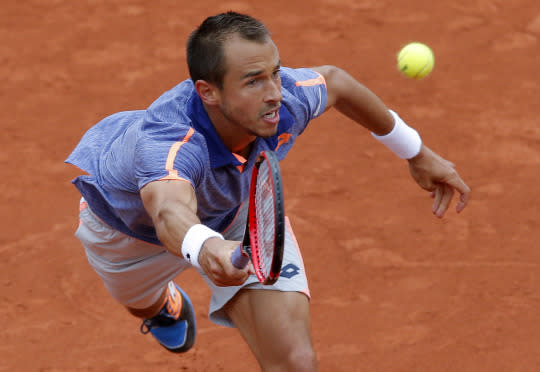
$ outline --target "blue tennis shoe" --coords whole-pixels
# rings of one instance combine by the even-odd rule
[[[193,305],[185,292],[177,285],[172,280],[168,285],[168,292],[166,301],[163,307],[158,314],[149,319],[144,319],[140,329],[143,334],[151,333],[154,338],[164,347],[170,351],[176,353],[182,353],[187,351],[194,345],[196,334],[196,322]]]

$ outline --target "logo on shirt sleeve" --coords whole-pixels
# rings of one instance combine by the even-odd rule
[[[278,141],[275,151],[277,151],[280,146],[286,143],[291,139],[292,135],[293,134],[287,133],[282,133],[282,134],[278,136]]]

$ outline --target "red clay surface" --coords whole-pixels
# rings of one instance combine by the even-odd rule
[[[334,63],[347,69],[421,132],[426,143],[454,162],[473,190],[471,205],[459,216],[452,209],[442,221],[430,215],[431,199],[410,180],[407,166],[351,122],[333,111],[314,122],[282,165],[286,184],[286,206],[301,245],[311,282],[313,333],[322,371],[540,371],[540,251],[539,247],[540,103],[540,3],[536,0],[377,1],[373,0],[248,1],[132,1],[4,0],[0,11],[1,153],[0,310],[3,318],[0,336],[0,371],[254,371],[257,364],[236,331],[211,324],[206,317],[210,291],[192,269],[178,278],[195,303],[200,330],[195,348],[184,356],[164,352],[151,337],[139,335],[139,323],[109,297],[73,235],[77,224],[78,194],[70,182],[78,171],[62,163],[86,129],[103,117],[116,111],[145,108],[161,93],[187,77],[184,48],[188,33],[208,15],[231,9],[249,13],[265,21],[274,34],[284,65],[295,67]],[[435,70],[426,80],[414,81],[401,76],[395,66],[395,54],[409,41],[423,41],[432,47],[436,57]]]

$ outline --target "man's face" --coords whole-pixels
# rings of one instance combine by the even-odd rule
[[[280,63],[279,53],[273,41],[269,38],[263,43],[248,41],[237,36],[233,36],[224,43],[225,65],[226,71],[223,82],[223,88],[219,91],[221,112],[227,121],[232,125],[252,136],[268,137],[276,133],[279,120],[279,109],[282,97],[281,90],[281,81],[279,73]]]

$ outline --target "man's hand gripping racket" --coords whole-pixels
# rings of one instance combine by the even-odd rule
[[[251,260],[256,275],[260,282],[267,285],[275,283],[279,277],[281,271],[284,246],[284,231],[285,225],[282,184],[279,163],[274,152],[270,151],[263,151],[259,156],[253,169],[251,177],[248,214],[243,242],[232,254],[232,264],[239,269],[244,268]]]

